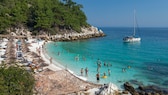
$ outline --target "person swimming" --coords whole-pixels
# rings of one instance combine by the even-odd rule
[[[106,62],[104,62],[104,66],[106,66]]]
[[[75,56],[75,61],[79,61],[79,56]]]
[[[122,68],[122,72],[126,72],[126,68]]]
[[[111,72],[109,68],[108,70],[108,74],[110,77]]]
[[[103,78],[107,78],[105,71],[102,77]]]

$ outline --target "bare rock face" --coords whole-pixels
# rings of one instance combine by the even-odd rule
[[[129,82],[127,82],[123,84],[125,85],[124,86],[125,90],[129,91],[132,95],[139,95],[134,88]]]
[[[154,85],[146,86],[139,86],[139,87],[135,89],[129,82],[125,82],[127,83],[124,83],[124,87],[126,91],[128,91],[133,95],[168,95],[168,90]]]
[[[144,92],[148,95],[150,94],[155,95],[168,95],[168,90],[162,88],[152,85],[148,86],[139,86],[138,89],[142,92]]]
[[[98,28],[92,26],[88,28],[81,28],[82,32],[81,33],[73,32],[61,34],[53,35],[51,37],[52,40],[64,41],[68,41],[77,40],[91,38],[97,37],[101,37],[105,36],[105,35],[102,30],[98,30]]]

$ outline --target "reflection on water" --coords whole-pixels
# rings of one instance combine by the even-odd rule
[[[142,43],[139,41],[137,42],[123,42],[123,45],[129,46],[130,45],[134,45],[138,46]]]

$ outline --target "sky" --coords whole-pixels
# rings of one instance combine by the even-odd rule
[[[87,17],[87,22],[92,25],[94,26],[101,27],[133,27],[134,17],[134,10],[136,10],[136,17],[137,22],[140,27],[168,27],[168,0],[74,0],[73,1],[78,3],[76,4],[82,4],[83,6],[83,8],[82,9]]]

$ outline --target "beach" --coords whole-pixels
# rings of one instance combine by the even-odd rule
[[[34,36],[11,36],[14,34],[5,36],[7,38],[2,40],[1,45],[2,47],[1,52],[1,59],[3,55],[4,57],[1,62],[5,61],[4,62],[10,65],[11,61],[16,63],[12,65],[16,65],[25,69],[28,71],[35,73],[33,74],[35,78],[35,86],[34,93],[37,94],[42,94],[53,95],[53,93],[56,93],[56,95],[65,94],[71,95],[86,94],[91,95],[95,95],[95,92],[100,93],[115,93],[119,92],[117,86],[111,83],[112,84],[106,85],[102,84],[98,84],[87,81],[87,78],[80,75],[75,74],[74,71],[71,70],[64,65],[60,64],[57,60],[52,58],[53,57],[48,55],[48,54],[46,45],[52,43],[52,41],[48,40],[40,39],[40,36],[32,38]],[[99,33],[97,29],[92,27],[93,31],[94,32],[89,33],[85,33],[87,30],[81,35],[79,34],[81,33],[75,33],[70,35],[73,37],[78,37],[79,40],[80,36],[85,35],[87,36],[85,37],[80,39],[85,39],[94,35],[98,35],[94,37],[98,37]],[[100,31],[101,35],[103,31]],[[63,37],[65,36],[67,35],[63,35]],[[103,90],[107,89],[106,90],[106,91]],[[88,35],[93,35],[91,36]]]
[[[42,47],[45,43],[46,44],[51,42],[40,41],[39,42],[33,43],[30,44],[29,48],[31,52],[34,52],[38,54],[37,49],[40,49],[40,55],[45,62],[46,64],[47,62],[48,66],[42,67],[42,71],[39,72],[39,70],[35,70],[35,74],[36,84],[35,88],[37,93],[45,94],[50,95],[54,95],[52,94],[56,93],[56,95],[65,94],[73,94],[71,93],[77,94],[88,93],[88,95],[95,95],[93,94],[95,91],[99,91],[99,89],[97,89],[103,85],[98,84],[90,83],[92,82],[87,82],[86,78],[79,76],[75,75],[73,72],[62,66],[57,62],[55,61],[54,60],[52,64],[50,61],[50,57],[46,54],[45,49],[46,48]],[[114,90],[117,91],[117,87],[115,86],[114,85]]]

